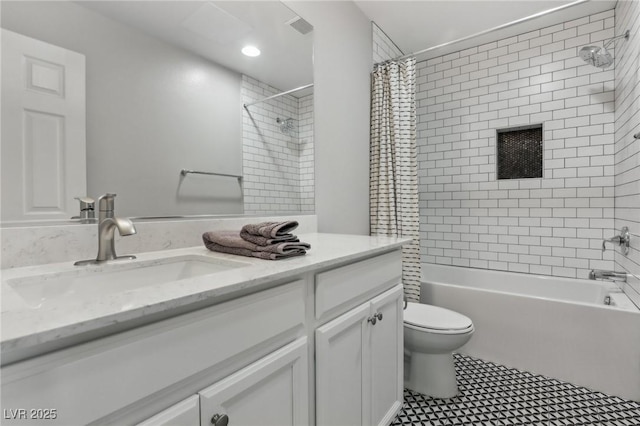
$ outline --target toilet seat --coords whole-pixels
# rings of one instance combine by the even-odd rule
[[[404,324],[410,328],[436,333],[448,334],[461,333],[465,333],[473,331],[473,324],[471,319],[459,313],[440,307],[418,303],[409,302],[404,312]]]

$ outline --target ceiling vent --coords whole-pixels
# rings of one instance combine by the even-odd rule
[[[289,25],[297,31],[303,35],[305,35],[309,33],[313,30],[313,26],[308,22],[302,18],[297,16],[285,23]]]

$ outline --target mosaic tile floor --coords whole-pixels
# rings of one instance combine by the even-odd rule
[[[629,401],[542,376],[520,371],[458,354],[454,354],[458,382],[460,393],[457,397],[446,400],[434,399],[409,390],[405,390],[403,409],[392,425],[467,426],[530,425],[553,426],[582,425],[605,426],[640,426],[640,403]]]

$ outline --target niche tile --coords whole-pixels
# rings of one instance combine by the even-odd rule
[[[497,132],[497,173],[498,179],[508,179],[543,178],[543,155],[542,124],[537,125],[499,130]]]

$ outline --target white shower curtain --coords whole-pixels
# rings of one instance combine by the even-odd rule
[[[399,236],[413,238],[412,242],[403,246],[403,268],[402,277],[407,300],[419,302],[420,292],[419,215],[415,97],[415,57],[400,61],[394,61],[378,64],[372,75],[370,146],[370,213],[371,235]]]

